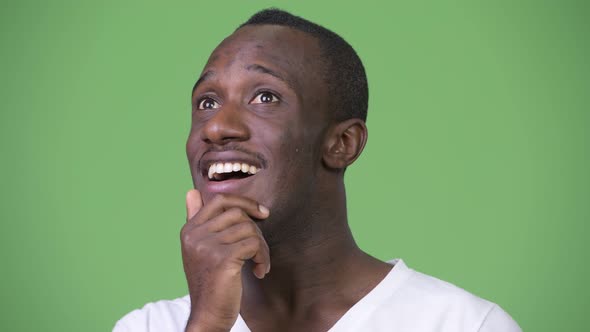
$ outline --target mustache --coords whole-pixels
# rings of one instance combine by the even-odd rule
[[[210,152],[216,152],[237,151],[246,154],[258,160],[262,166],[266,168],[267,162],[263,155],[257,152],[252,151],[245,148],[239,145],[231,144],[227,144],[222,146],[212,146],[205,150],[201,156],[201,157],[206,154]]]

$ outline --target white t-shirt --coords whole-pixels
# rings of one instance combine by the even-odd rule
[[[400,258],[389,262],[395,266],[378,285],[353,306],[330,328],[328,332],[352,332],[362,331],[383,332],[387,331],[404,332],[522,332],[515,321],[497,305],[474,295],[451,284],[408,268]],[[142,309],[134,310],[118,321],[114,328],[113,332],[167,331],[165,332],[184,331],[190,310],[190,299],[188,295],[177,299],[146,304]],[[230,332],[251,332],[240,315]]]

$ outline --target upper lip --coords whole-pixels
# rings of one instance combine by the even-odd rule
[[[207,173],[210,166],[215,163],[235,163],[237,162],[242,163],[246,163],[250,165],[254,166],[259,169],[265,169],[265,163],[263,159],[252,154],[239,151],[224,151],[222,152],[206,152],[201,158],[199,162],[199,170],[203,176],[207,177]]]

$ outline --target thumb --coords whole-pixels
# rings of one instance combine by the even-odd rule
[[[202,208],[203,204],[201,195],[199,191],[195,189],[192,189],[187,192],[186,199],[187,221],[187,222],[193,218],[199,211]]]

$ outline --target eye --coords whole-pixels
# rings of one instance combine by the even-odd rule
[[[207,98],[207,97],[200,100],[197,106],[197,109],[201,110],[212,109],[216,109],[220,106],[218,102],[211,98]]]
[[[278,97],[272,93],[268,92],[260,92],[252,99],[250,103],[253,104],[274,103],[279,101]]]

